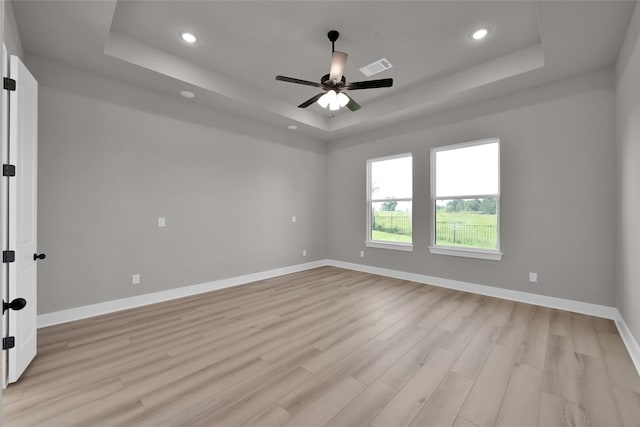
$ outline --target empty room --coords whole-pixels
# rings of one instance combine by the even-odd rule
[[[3,0],[0,4],[0,32],[3,44],[1,229],[3,306],[1,426],[428,427],[640,427],[640,6],[637,1],[377,1]]]

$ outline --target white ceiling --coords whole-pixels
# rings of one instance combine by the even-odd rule
[[[185,89],[197,94],[193,101],[207,108],[222,109],[283,128],[294,123],[302,133],[328,140],[516,91],[614,65],[636,2],[602,1],[527,2],[463,1],[370,1],[282,1],[14,1],[13,5],[24,51],[175,96]],[[276,74],[316,81],[330,70],[331,45],[325,34],[333,28],[341,33],[335,49],[350,54],[345,73],[348,82],[393,77],[395,87],[354,91],[350,95],[364,107],[358,111],[341,110],[333,116],[315,104],[304,110],[295,106],[319,92],[316,88],[275,81]],[[358,69],[383,57],[393,63],[393,68],[367,79]],[[478,43],[470,38],[471,31],[486,25],[492,30],[486,39]],[[194,32],[199,41],[189,46],[178,37],[181,31]]]

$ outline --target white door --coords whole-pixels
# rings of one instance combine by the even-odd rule
[[[9,250],[7,237],[8,233],[8,199],[7,197],[9,177],[1,176],[0,192],[1,198],[0,206],[1,214],[0,212],[2,232],[0,234],[2,238],[1,246],[3,251]],[[1,100],[2,105],[0,109],[2,114],[1,121],[1,152],[2,164],[8,163],[8,91],[4,90],[0,90]],[[8,264],[2,263],[1,274],[2,298],[3,302],[8,300]],[[3,349],[2,352],[2,387],[5,388],[8,381],[8,358],[7,360],[8,351]],[[2,76],[8,76],[8,58],[6,48],[3,43],[2,48],[2,59],[1,66]],[[8,313],[3,311],[2,318],[2,337],[8,336]]]
[[[19,298],[26,300],[26,306],[21,310],[9,310],[9,336],[15,337],[15,347],[8,351],[8,382],[16,382],[36,355],[37,347],[37,263],[34,256],[37,252],[37,82],[18,57],[12,55],[9,62],[10,76],[16,83],[16,91],[9,91],[9,163],[15,166],[15,177],[9,178],[9,248],[15,251],[15,262],[9,263],[9,301]]]

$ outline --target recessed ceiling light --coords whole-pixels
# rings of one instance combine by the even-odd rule
[[[485,38],[488,34],[489,33],[489,29],[485,27],[483,28],[481,28],[473,32],[471,36],[474,40],[481,40]]]
[[[289,124],[288,129],[293,130],[299,129],[298,128],[298,126],[294,125],[290,125]]]
[[[186,42],[191,44],[196,42],[197,40],[196,36],[194,34],[187,32],[182,32],[181,34],[181,38]]]
[[[196,95],[192,92],[190,91],[184,90],[180,92],[180,95],[186,98],[194,98],[195,96]]]

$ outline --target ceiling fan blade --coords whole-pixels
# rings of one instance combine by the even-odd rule
[[[321,87],[320,83],[294,78],[278,75],[275,78],[276,80],[293,83],[298,84],[311,86],[316,87]]]
[[[391,87],[393,84],[393,78],[387,78],[385,79],[374,80],[366,81],[347,83],[349,84],[345,85],[345,89],[351,90],[366,89],[374,88]]]
[[[349,103],[345,106],[348,108],[352,111],[356,111],[360,109],[362,107],[354,100],[348,95],[344,94],[349,98]]]
[[[335,83],[341,81],[344,71],[348,56],[346,53],[342,52],[334,51],[332,55],[332,59],[329,77],[329,79]]]
[[[324,93],[320,93],[318,94],[299,105],[298,108],[305,108],[311,105],[315,102],[322,96],[324,95]]]

